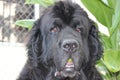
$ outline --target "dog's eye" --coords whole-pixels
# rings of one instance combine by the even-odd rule
[[[58,27],[54,27],[49,30],[52,32],[58,32],[59,30],[59,28]]]

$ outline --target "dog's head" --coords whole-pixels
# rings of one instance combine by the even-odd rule
[[[35,24],[33,28],[31,38],[29,43],[33,50],[31,50],[33,53],[29,55],[35,57],[37,61],[39,59],[36,57],[39,57],[43,64],[44,62],[49,68],[53,67],[56,69],[52,72],[54,72],[55,77],[65,78],[67,77],[72,78],[76,76],[79,76],[80,72],[81,69],[87,64],[91,62],[94,62],[90,64],[93,64],[98,59],[101,54],[101,47],[100,43],[98,39],[97,29],[95,28],[94,24],[88,17],[85,11],[82,9],[76,4],[69,2],[58,2],[53,6],[48,8],[43,15]]]

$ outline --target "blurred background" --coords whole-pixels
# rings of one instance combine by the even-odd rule
[[[34,14],[35,10],[34,5],[29,4],[25,4],[25,0],[0,0],[0,80],[15,80],[21,70],[24,65],[26,58],[26,51],[24,42],[28,32],[29,32],[27,28],[24,28],[20,26],[16,26],[15,23],[17,20],[26,19],[33,19],[35,18]],[[43,7],[39,7],[39,10],[43,10],[45,8]]]

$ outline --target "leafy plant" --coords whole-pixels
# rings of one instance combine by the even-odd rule
[[[26,4],[38,4],[42,6],[47,7],[49,5],[54,4],[54,0],[26,0]]]
[[[16,23],[15,24],[29,29],[30,30],[31,29],[33,25],[35,20],[33,19],[23,19],[25,20],[20,20],[16,21]]]
[[[103,75],[106,80],[120,80],[120,61],[119,63],[120,59],[120,10],[119,12],[120,6],[120,0],[90,0],[92,1],[85,0],[81,0],[82,2],[87,8],[96,18],[96,19],[108,29],[110,36],[104,35],[106,34],[101,34],[104,48],[104,54],[101,60],[99,61],[97,66],[99,70],[104,69],[100,72],[104,73],[103,72],[105,73]]]

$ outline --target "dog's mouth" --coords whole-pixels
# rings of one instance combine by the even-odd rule
[[[56,69],[55,76],[55,77],[62,78],[74,78],[75,76],[79,76],[80,75],[79,71],[75,70],[75,66],[72,60],[73,59],[68,59],[68,60],[63,69],[64,70],[58,71]]]

